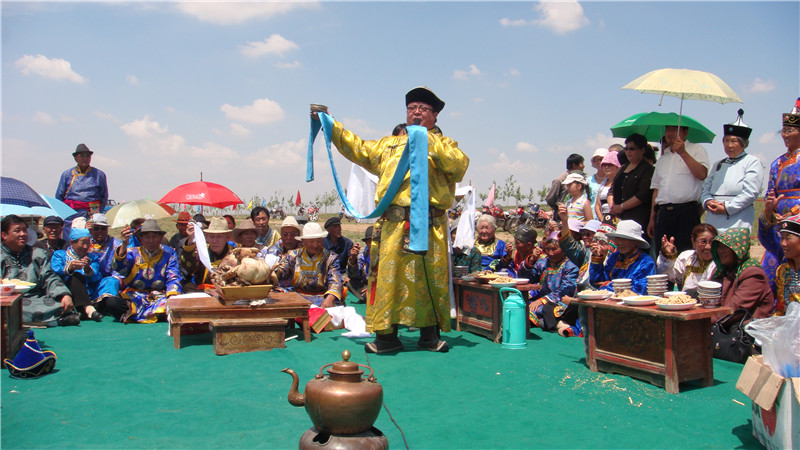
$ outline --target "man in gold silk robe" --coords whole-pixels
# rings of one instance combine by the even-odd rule
[[[407,125],[418,124],[428,129],[429,246],[428,251],[423,255],[404,251],[409,238],[409,208],[411,201],[410,178],[408,174],[395,197],[375,228],[380,245],[373,247],[380,253],[371,257],[379,260],[376,280],[367,290],[366,330],[377,333],[376,340],[365,345],[365,351],[372,353],[387,353],[402,350],[403,346],[398,337],[398,324],[420,328],[419,349],[441,352],[449,351],[448,344],[439,338],[439,330],[450,331],[447,228],[446,209],[453,203],[455,195],[455,183],[461,181],[468,167],[469,159],[458,147],[457,142],[434,130],[437,118],[445,103],[427,88],[417,87],[406,93]],[[365,141],[343,127],[341,123],[335,121],[331,140],[343,156],[379,177],[376,193],[376,203],[386,195],[388,187],[406,145],[408,136],[389,136],[377,140]]]

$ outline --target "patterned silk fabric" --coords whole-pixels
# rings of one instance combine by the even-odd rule
[[[343,284],[338,265],[338,255],[328,250],[324,250],[316,255],[310,256],[305,249],[289,250],[280,261],[274,271],[282,285],[289,284],[299,293],[319,306],[326,295],[331,294],[335,296],[338,302],[342,300]]]
[[[129,311],[123,318],[122,322],[152,323],[158,321],[158,315],[166,313],[166,302],[167,296],[182,293],[180,270],[175,252],[171,247],[162,245],[160,249],[153,255],[148,255],[143,247],[128,248],[125,258],[120,259],[115,256],[113,267],[124,279],[123,291],[119,295],[129,301]]]
[[[800,148],[790,153],[784,153],[772,162],[769,173],[767,193],[775,190],[776,197],[781,195],[785,197],[778,202],[776,213],[786,217],[800,213],[800,164],[797,163],[800,156]],[[775,293],[775,276],[777,268],[783,259],[783,253],[779,244],[780,239],[779,228],[773,223],[768,222],[763,212],[759,218],[758,237],[765,250],[761,263],[770,281],[771,286]]]
[[[438,324],[443,332],[450,331],[448,268],[448,258],[446,216],[432,217],[429,232],[429,250],[423,255],[402,252],[403,246],[408,238],[407,221],[381,220],[381,243],[377,247],[379,254],[378,272],[374,286],[370,288],[366,314],[367,330],[381,332],[391,330],[394,324],[422,327]],[[333,143],[346,158],[363,167],[369,172],[379,176],[376,192],[376,202],[384,197],[407,140],[407,136],[389,136],[376,141],[364,141],[335,121],[332,136]],[[429,154],[429,187],[430,208],[447,209],[455,199],[455,183],[461,181],[469,164],[469,159],[458,147],[456,142],[435,132],[428,132]],[[392,201],[392,205],[409,206],[411,202],[409,176],[407,175],[398,193]]]

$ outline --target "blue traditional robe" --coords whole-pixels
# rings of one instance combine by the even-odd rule
[[[335,295],[337,304],[342,301],[343,285],[338,263],[338,254],[325,249],[320,253],[312,257],[303,249],[296,249],[286,253],[274,270],[275,274],[282,285],[288,285],[313,303],[319,306],[328,294]]]
[[[143,247],[128,248],[125,257],[120,259],[116,255],[113,261],[113,268],[124,277],[124,285],[120,296],[129,301],[129,311],[120,321],[125,322],[151,323],[158,321],[158,316],[166,313],[166,300],[168,296],[182,293],[180,269],[174,249],[165,245],[161,245],[159,250],[150,256]]]
[[[105,173],[98,169],[90,166],[86,172],[81,172],[78,165],[64,171],[61,175],[55,196],[59,200],[64,201],[65,199],[88,203],[99,202],[99,212],[103,211],[108,201],[108,193],[107,182]]]
[[[604,265],[601,259],[593,257],[590,266],[590,282],[596,286],[601,286],[601,289],[613,291],[613,284],[610,280],[624,278],[631,279],[631,290],[640,295],[645,295],[647,292],[647,276],[655,274],[655,263],[650,255],[644,252],[639,248],[630,257],[626,258],[617,251],[613,253],[609,256]]]
[[[93,302],[107,296],[117,296],[119,292],[120,281],[116,278],[110,276],[105,278],[101,272],[98,254],[89,253],[88,256],[90,260],[91,273],[87,276],[85,269],[78,269],[71,273],[66,273],[66,267],[70,261],[82,259],[76,255],[71,246],[66,250],[57,250],[53,255],[51,259],[51,267],[65,282],[69,286],[69,281],[72,277],[74,273],[80,273],[84,275],[89,298]]]

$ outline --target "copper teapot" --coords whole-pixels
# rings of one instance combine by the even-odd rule
[[[281,370],[294,377],[288,397],[289,403],[297,407],[304,406],[314,425],[321,432],[335,434],[358,434],[370,429],[379,415],[383,397],[382,386],[377,382],[372,368],[349,361],[351,354],[346,349],[342,354],[343,360],[322,366],[314,378],[307,383],[304,394],[298,391],[299,381],[298,375],[292,370],[288,368]],[[366,378],[362,378],[364,371],[360,367],[370,369],[370,375]],[[323,369],[331,367],[328,371],[328,376],[323,375]]]

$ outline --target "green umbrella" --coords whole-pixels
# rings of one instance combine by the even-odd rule
[[[613,137],[626,138],[633,134],[639,134],[643,135],[651,142],[659,142],[664,135],[665,126],[678,126],[680,119],[680,126],[685,126],[689,128],[687,140],[694,143],[712,143],[715,136],[715,134],[694,119],[686,115],[680,116],[674,113],[666,113],[650,112],[636,114],[618,123],[610,128]]]

